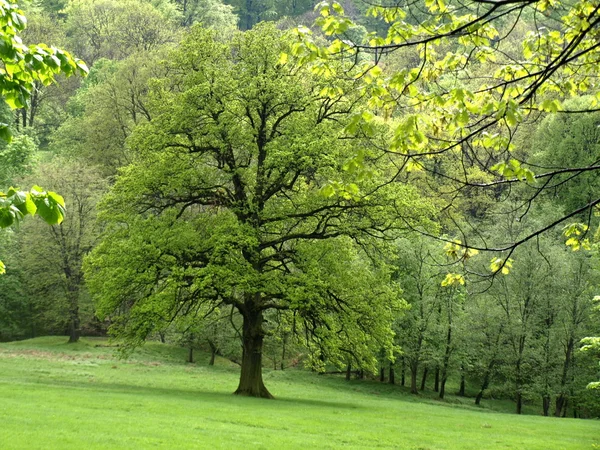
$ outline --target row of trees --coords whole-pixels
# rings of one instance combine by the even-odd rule
[[[373,372],[391,368],[417,392],[434,376],[434,387],[443,398],[449,378],[465,392],[514,398],[520,413],[525,402],[540,399],[543,413],[597,415],[597,395],[585,388],[597,371],[593,350],[578,352],[580,339],[595,334],[599,323],[591,308],[598,270],[595,255],[567,251],[559,232],[542,237],[538,231],[594,200],[596,180],[590,174],[597,158],[597,118],[590,97],[573,100],[572,107],[589,113],[557,118],[546,98],[530,105],[539,111],[526,122],[508,100],[476,97],[477,89],[490,94],[485,75],[495,63],[482,56],[474,66],[464,56],[485,47],[508,54],[536,22],[528,20],[511,35],[511,23],[499,21],[507,36],[494,45],[492,31],[469,31],[467,41],[440,41],[436,51],[446,59],[432,60],[435,50],[418,41],[410,46],[374,40],[368,30],[393,33],[399,8],[388,9],[387,25],[365,19],[356,25],[332,17],[335,9],[322,9],[321,23],[329,33],[340,31],[344,39],[323,50],[331,41],[307,41],[305,28],[295,34],[279,31],[291,22],[257,26],[241,34],[234,27],[251,28],[257,21],[304,14],[313,6],[305,2],[260,2],[176,1],[41,2],[31,8],[26,41],[45,33],[93,64],[84,82],[66,80],[57,86],[34,85],[27,108],[18,109],[12,128],[17,138],[6,150],[6,184],[31,180],[61,193],[70,207],[64,223],[51,229],[33,221],[3,235],[1,250],[9,268],[2,280],[0,336],[3,340],[68,331],[73,342],[83,333],[104,333],[107,327],[132,347],[151,336],[177,340],[191,348],[201,344],[242,364],[238,394],[271,397],[260,376],[266,354],[275,368],[300,360],[321,371],[334,366]],[[428,16],[421,10],[400,24],[407,43],[419,33]],[[588,247],[584,230],[597,225],[592,214],[587,225],[570,226],[570,247]],[[559,170],[572,161],[574,148],[580,152],[578,170]],[[348,10],[360,17],[362,4],[347,3]],[[424,238],[425,234],[447,241],[447,247]],[[490,256],[475,250],[495,249],[491,267]],[[585,207],[574,218],[588,220]],[[537,168],[552,172],[536,176]]]

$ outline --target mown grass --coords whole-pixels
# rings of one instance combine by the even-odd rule
[[[213,367],[185,364],[185,350],[154,343],[135,353],[129,361],[115,360],[111,348],[95,346],[106,341],[85,338],[80,344],[67,345],[64,338],[42,338],[33,340],[0,345],[0,449],[55,449],[84,448],[88,449],[149,448],[183,449],[188,448],[385,448],[410,449],[591,449],[600,444],[600,421],[560,419],[497,413],[469,406],[444,404],[430,400],[421,401],[405,394],[402,389],[373,382],[357,381],[348,383],[340,377],[322,376],[299,370],[265,371],[266,384],[277,399],[273,401],[231,396],[237,384],[238,367],[222,359]]]

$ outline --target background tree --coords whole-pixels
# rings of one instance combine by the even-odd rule
[[[78,342],[81,332],[81,319],[80,306],[85,295],[82,268],[83,257],[92,249],[98,233],[96,227],[96,204],[105,189],[105,184],[95,171],[78,163],[69,163],[64,160],[57,160],[41,166],[33,177],[62,192],[69,207],[69,213],[61,223],[48,227],[38,222],[30,222],[23,224],[22,248],[24,263],[27,272],[30,276],[31,282],[28,288],[32,294],[54,299],[55,305],[52,309],[56,312],[61,311],[61,321],[68,323],[69,343]],[[86,318],[89,324],[90,314]]]

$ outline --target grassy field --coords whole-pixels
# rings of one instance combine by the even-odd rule
[[[347,382],[340,377],[322,376],[299,370],[265,372],[266,384],[277,399],[273,401],[236,397],[230,394],[236,388],[238,368],[221,359],[213,368],[201,363],[193,365],[183,363],[186,351],[159,344],[150,344],[126,361],[114,359],[111,348],[97,347],[104,340],[84,339],[80,344],[66,345],[66,338],[42,338],[33,340],[0,345],[0,449],[116,449],[255,448],[276,449],[301,448],[490,449],[600,449],[600,421],[520,416],[414,398],[400,388],[367,381]]]

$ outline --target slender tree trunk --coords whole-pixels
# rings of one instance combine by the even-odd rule
[[[434,390],[435,392],[439,392],[440,376],[440,368],[438,367],[436,367],[435,373],[434,386]]]
[[[418,364],[417,362],[413,362],[410,367],[411,371],[411,393],[414,394],[418,394],[417,385],[417,376]]]
[[[243,312],[243,329],[242,334],[243,348],[243,352],[239,385],[234,394],[239,395],[266,398],[274,398],[265,387],[262,376],[262,352],[264,336],[264,332],[262,327],[263,321],[263,316],[262,311],[247,310]]]
[[[441,382],[439,396],[440,399],[443,399],[445,395],[445,387],[447,379],[447,374],[452,348],[451,349],[452,335],[452,323],[449,317],[449,321],[447,331],[446,344],[442,367],[441,370]]]
[[[557,397],[555,403],[555,411],[554,413],[555,417],[561,417],[563,408],[566,406],[567,400],[567,394],[566,394],[568,378],[572,357],[575,341],[574,336],[571,335],[568,340],[566,347],[565,358],[563,362],[563,367],[561,377],[561,393]]]
[[[346,375],[345,377],[346,381],[350,381],[351,377],[351,369],[352,367],[350,363],[348,363],[346,371]]]
[[[546,394],[545,393],[542,397],[543,405],[543,415],[547,417],[548,415],[549,417],[549,412],[551,400],[550,395]]]
[[[439,398],[442,399],[444,399],[445,393],[445,388],[447,379],[446,372],[444,369],[442,372],[440,384]]]
[[[420,388],[421,391],[424,391],[425,389],[428,373],[428,368],[429,367],[425,366],[422,376]]]
[[[386,368],[382,367],[380,369],[380,382],[385,382],[385,369]]]
[[[395,384],[395,376],[394,367],[392,363],[390,363],[389,368],[389,375],[388,380],[389,384]]]
[[[485,390],[488,389],[491,377],[491,374],[496,361],[493,358],[488,365],[487,369],[484,375],[484,379],[479,392],[476,397],[475,404],[478,405],[480,404],[481,400]]]
[[[406,368],[405,359],[406,358],[402,357],[401,372],[401,386],[405,387],[406,375],[405,377],[406,372]]]
[[[363,378],[364,380],[364,370],[362,369],[360,369],[358,374],[358,378],[362,380]]]
[[[165,342],[166,344],[165,333],[162,331],[160,331],[158,332],[159,336],[160,342],[164,344]]]
[[[187,362],[190,363],[194,363],[194,351],[192,346],[190,346],[189,349]]]
[[[563,393],[562,393],[556,398],[555,405],[555,411],[554,413],[555,417],[561,417],[561,416],[563,412],[563,408],[566,408],[567,402],[567,396]]]
[[[519,343],[519,351],[518,358],[516,362],[515,386],[516,394],[516,414],[522,414],[522,388],[523,384],[521,363],[522,365],[522,357],[524,350],[525,338],[521,335]]]
[[[208,343],[210,347],[211,351],[211,357],[209,361],[209,366],[214,366],[217,352],[217,346],[209,339],[208,338]]]
[[[284,333],[283,337],[282,346],[282,353],[281,360],[280,369],[283,370],[285,369],[284,364],[285,359],[286,355],[287,334],[288,333]]]
[[[518,390],[516,396],[516,413],[520,415],[521,413],[522,415],[522,394],[520,390]]]
[[[465,395],[465,376],[463,371],[461,371],[461,377],[460,386],[458,394],[458,396],[464,397]]]
[[[69,332],[69,339],[68,343],[75,343],[79,341],[81,332],[80,327],[80,322],[78,301],[78,297],[79,291],[78,286],[73,284],[68,287],[67,292],[68,299],[70,307],[69,312],[70,317]]]

